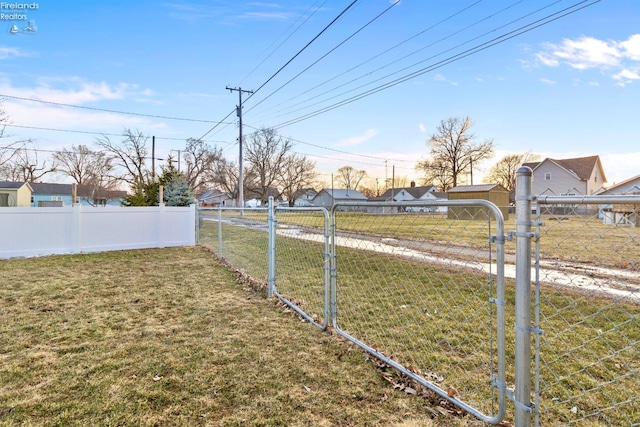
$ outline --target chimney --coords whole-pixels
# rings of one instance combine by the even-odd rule
[[[413,188],[417,185],[416,184],[415,181],[411,181],[410,183],[410,187]]]

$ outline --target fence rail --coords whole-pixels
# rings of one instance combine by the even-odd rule
[[[497,207],[486,201],[472,200],[382,204],[357,203],[334,206],[332,210],[286,208],[201,210],[199,240],[237,268],[266,285],[267,293],[283,300],[302,318],[320,328],[330,326],[365,350],[416,381],[417,386],[430,390],[487,422],[513,421],[517,426],[542,425],[638,425],[640,385],[640,227],[634,226],[636,206],[640,206],[640,196],[539,198],[530,194],[530,174],[519,172],[515,218],[505,220]]]

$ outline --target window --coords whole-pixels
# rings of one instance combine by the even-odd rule
[[[0,207],[8,207],[9,205],[9,194],[7,193],[0,193]]]
[[[63,200],[62,196],[51,196],[51,201],[63,201]]]
[[[547,181],[551,180],[551,173],[545,173],[544,178]]]

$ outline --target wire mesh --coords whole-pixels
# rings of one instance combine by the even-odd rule
[[[264,208],[245,209],[235,208],[218,208],[216,209],[201,209],[199,217],[199,233],[198,240],[199,244],[217,253],[218,257],[257,281],[266,284],[268,277],[268,209]]]
[[[547,200],[538,202],[537,218],[539,239],[537,245],[536,326],[544,332],[536,338],[537,356],[536,383],[536,425],[600,425],[607,426],[640,425],[640,282],[640,229],[638,219],[639,197],[634,197],[631,204],[585,203],[578,198],[561,202]]]
[[[443,391],[452,401],[463,402],[484,414],[496,415],[500,393],[494,386],[497,362],[496,340],[497,332],[494,273],[495,249],[490,242],[496,225],[487,208],[469,205],[444,208],[422,212],[418,209],[382,209],[387,214],[359,212],[349,207],[340,206],[334,214],[334,244],[336,277],[335,292],[336,327],[339,331],[399,364],[410,374],[414,374]]]
[[[276,272],[274,294],[295,309],[300,311],[301,315],[311,322],[323,329],[328,325],[329,320],[328,309],[329,287],[329,247],[328,212],[322,208],[276,208]]]

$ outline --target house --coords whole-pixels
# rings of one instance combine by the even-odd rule
[[[634,205],[609,204],[609,205],[599,205],[599,215],[603,220],[604,224],[628,225],[633,226],[640,226],[640,204]],[[620,195],[640,195],[640,175],[635,176],[598,192],[597,195],[607,195],[611,196]]]
[[[509,211],[509,190],[498,184],[485,184],[481,185],[468,185],[456,186],[448,191],[448,196],[449,200],[468,200],[472,199],[487,200],[498,206],[503,215],[504,219],[508,219]],[[448,219],[486,219],[487,215],[483,206],[450,206],[448,210]]]
[[[216,189],[212,189],[214,190],[209,190],[197,197],[198,202],[200,207],[231,207],[237,205],[235,200],[230,193],[221,191]]]
[[[31,183],[32,190],[31,202],[30,206],[35,207],[54,207],[73,206],[73,184],[41,183]]]
[[[77,185],[77,203],[88,206],[122,206],[122,203],[127,196],[127,192],[122,190],[115,190],[102,188],[91,185]]]
[[[533,172],[532,189],[532,194],[537,195],[563,196],[584,195],[592,195],[599,191],[605,185],[606,177],[598,155],[586,157],[566,159],[554,159],[548,158],[540,162],[530,162],[523,165],[531,168]]]
[[[416,186],[415,182],[411,182],[411,186],[409,187],[394,188],[386,190],[381,196],[370,198],[369,201],[376,202],[387,202],[391,201],[398,202],[408,201],[412,202],[425,201],[446,200],[447,196],[446,193],[438,192],[436,186]],[[447,208],[445,207],[430,208],[422,207],[407,207],[402,209],[407,211],[430,212],[446,212]],[[387,212],[387,209],[378,209],[377,212]]]
[[[0,207],[31,207],[31,199],[33,190],[30,183],[26,182],[22,182],[0,181]]]
[[[293,196],[294,202],[294,207],[308,207],[313,206],[313,200],[318,193],[315,189],[311,188],[306,189],[302,189],[295,192]]]
[[[366,202],[368,198],[356,190],[350,189],[340,189],[324,188],[313,199],[313,205],[317,207],[323,207],[330,210],[334,204],[339,203]],[[345,208],[344,210],[361,210],[359,209]]]

